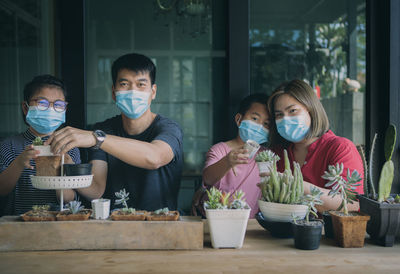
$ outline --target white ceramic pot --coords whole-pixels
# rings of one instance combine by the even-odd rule
[[[259,173],[268,173],[268,174],[270,173],[272,168],[273,162],[269,161],[267,162],[257,162],[258,167],[259,169]]]
[[[206,215],[209,226],[210,233],[212,246],[215,248],[242,248],[248,221],[250,209],[226,209],[222,210],[206,209]]]
[[[293,220],[292,214],[293,214],[301,219],[304,219],[307,211],[307,206],[305,205],[289,204],[285,204],[269,202],[258,200],[258,204],[261,212],[266,220],[270,221],[285,222],[289,222]]]
[[[96,199],[91,201],[93,212],[93,217],[96,219],[106,219],[109,217],[110,209],[110,200],[108,199]]]
[[[51,148],[50,145],[42,145],[38,146],[33,146],[34,149],[39,151],[40,153],[39,152],[38,156],[51,156],[55,155],[51,152]]]

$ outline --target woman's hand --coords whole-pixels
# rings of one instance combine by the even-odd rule
[[[40,155],[40,152],[34,149],[33,145],[28,145],[25,149],[20,155],[16,157],[16,160],[18,164],[22,169],[26,168],[30,169],[34,169],[34,167],[30,165],[30,160],[36,158],[39,153]]]

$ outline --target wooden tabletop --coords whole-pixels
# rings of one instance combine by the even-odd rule
[[[206,231],[204,249],[189,251],[163,251],[159,250],[145,251],[66,251],[0,252],[0,273],[134,273],[190,273],[194,272],[221,273],[265,273],[270,272],[303,273],[400,273],[400,243],[396,242],[395,247],[384,247],[373,245],[367,238],[365,248],[338,248],[333,240],[322,238],[321,245],[318,250],[310,251],[303,251],[294,248],[293,239],[282,239],[274,238],[258,224],[256,220],[249,220],[249,222],[244,244],[241,249],[212,249],[207,228]]]

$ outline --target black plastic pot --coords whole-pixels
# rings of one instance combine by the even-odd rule
[[[64,169],[64,174],[67,176],[73,176],[90,175],[92,170],[92,164],[88,163],[84,164],[65,164],[63,165]]]
[[[326,238],[334,238],[334,234],[333,230],[332,219],[331,214],[330,216],[329,211],[326,211],[322,213],[324,224],[324,234]]]
[[[301,220],[296,223],[292,222],[292,226],[294,237],[294,243],[296,248],[304,250],[314,250],[319,248],[322,231],[323,222],[319,221],[310,221],[310,224],[307,224],[305,220]]]
[[[266,220],[261,212],[258,212],[255,216],[256,219],[260,225],[271,233],[271,236],[278,238],[292,238],[293,236],[293,231],[290,222],[278,222],[270,221]]]
[[[400,204],[391,204],[384,202],[380,203],[374,200],[368,198],[362,195],[358,195],[359,202],[360,206],[360,211],[369,215],[370,215],[370,220],[367,224],[367,232],[370,236],[373,241],[378,244],[387,247],[392,247],[395,241],[396,236],[400,231]]]

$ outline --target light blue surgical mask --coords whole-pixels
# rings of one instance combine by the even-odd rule
[[[127,91],[116,91],[116,105],[125,115],[131,119],[137,119],[142,116],[149,107],[148,100],[151,92],[140,91],[134,90],[129,90]]]
[[[278,133],[285,139],[291,142],[296,143],[302,141],[305,137],[309,131],[310,127],[306,124],[305,119],[305,118],[302,114],[297,116],[292,116],[281,118],[283,119],[276,120],[276,124]]]
[[[61,112],[56,112],[53,108],[49,108],[46,110],[40,110],[35,106],[29,106],[29,109],[26,118],[27,123],[36,131],[41,134],[46,134],[51,133],[57,129],[61,124],[65,123],[65,111]]]
[[[250,120],[243,120],[240,125],[239,128],[239,135],[241,139],[245,142],[248,140],[252,140],[260,144],[264,143],[268,141],[269,131],[262,125],[254,122]]]

